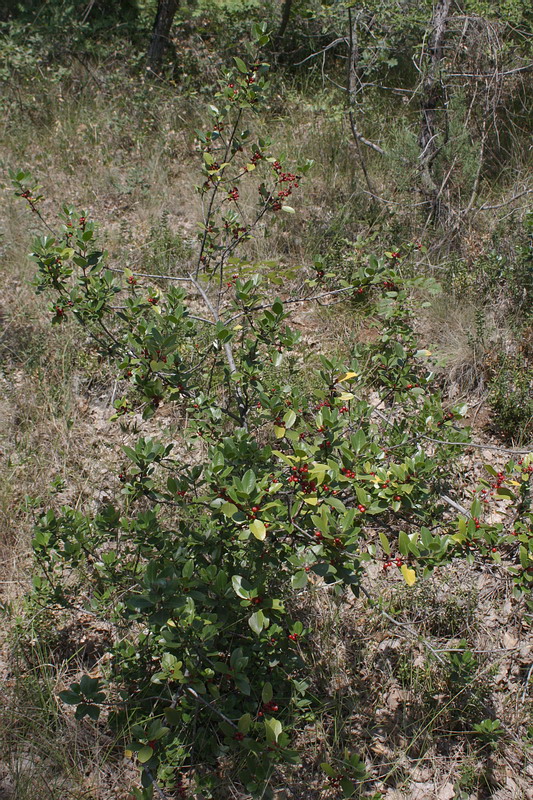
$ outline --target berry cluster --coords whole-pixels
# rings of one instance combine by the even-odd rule
[[[294,174],[289,172],[282,172],[282,167],[279,161],[275,161],[272,166],[278,177],[277,181],[278,185],[286,184],[286,188],[280,189],[277,193],[276,197],[271,199],[271,206],[272,210],[277,211],[281,209],[282,205],[282,201],[292,194],[292,190],[299,187],[300,176]]]
[[[308,473],[309,469],[308,465],[303,465],[300,467],[292,467],[291,469],[292,475],[288,477],[288,482],[294,484],[298,484],[301,491],[305,494],[310,494],[316,491],[317,487],[315,480],[308,481]]]
[[[401,558],[397,557],[396,559],[392,560],[388,560],[384,562],[383,566],[383,570],[386,571],[390,568],[395,565],[399,568],[404,564],[404,562]]]
[[[175,778],[176,785],[175,789],[175,793],[177,797],[183,800],[187,797],[187,793],[186,788],[184,784],[183,777],[179,772]]]
[[[267,703],[264,703],[258,713],[258,716],[261,717],[266,713],[273,713],[278,712],[279,708],[275,701],[271,701]]]

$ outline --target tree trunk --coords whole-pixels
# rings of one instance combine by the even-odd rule
[[[293,0],[284,0],[280,25],[277,32],[275,37],[276,41],[281,40],[287,28],[289,22]]]
[[[440,79],[440,68],[443,55],[446,26],[452,0],[438,0],[436,5],[431,24],[432,30],[429,40],[429,64],[423,84],[421,111],[421,121],[419,138],[420,154],[420,186],[422,194],[430,207],[430,216],[434,221],[438,220],[442,210],[440,206],[439,188],[435,181],[433,173],[433,165],[439,150],[437,139],[439,131],[438,121],[439,107],[444,102],[445,96]]]
[[[384,152],[381,148],[363,137],[358,130],[355,117],[358,88],[357,89],[358,79],[359,48],[358,37],[358,19],[357,14],[352,15],[352,9],[348,7],[348,15],[349,35],[348,40],[349,48],[348,65],[347,88],[348,111],[351,130],[354,139],[358,154],[360,163],[368,189],[371,195],[375,195],[374,189],[367,169],[364,155],[361,148],[361,141],[365,144],[380,153]]]
[[[150,71],[157,74],[160,72],[164,54],[169,42],[172,23],[179,4],[179,0],[159,0],[158,5],[157,12],[153,28],[152,37],[147,56],[147,64]]]

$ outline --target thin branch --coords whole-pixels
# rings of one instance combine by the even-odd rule
[[[502,202],[498,204],[484,205],[477,208],[476,210],[481,211],[497,209],[501,208],[513,202],[523,196],[532,193],[533,189],[529,188],[515,195],[507,200]]]
[[[376,152],[382,155],[386,155],[386,151],[378,145],[364,137],[357,129],[355,123],[354,117],[352,111],[349,112],[350,123],[353,135],[357,142],[360,142],[366,146],[372,149]]]
[[[469,442],[456,442],[437,439],[421,434],[420,437],[429,441],[440,444],[468,447],[480,449],[485,449],[497,452],[505,453],[513,455],[527,455],[531,453],[531,449],[527,449],[521,450],[504,448],[500,447],[481,443]]]
[[[509,75],[527,71],[533,69],[533,63],[505,71],[496,70],[494,73],[447,73],[451,77],[458,77],[481,78],[500,78]]]
[[[191,282],[191,279],[188,277],[180,277],[161,274],[150,274],[139,272],[135,272],[131,271],[133,276],[140,277],[151,279],[159,279],[172,281],[187,282]],[[117,273],[124,274],[125,270],[115,267],[106,267],[111,271]]]
[[[216,706],[209,702],[205,700],[191,687],[185,687],[185,691],[188,693],[198,702],[211,710],[220,717],[227,723],[237,730],[238,730],[237,724],[219,710]]]
[[[345,37],[340,37],[330,43],[322,49],[310,55],[301,61],[296,63],[294,66],[298,66],[306,62],[311,59],[323,54],[338,44],[343,43],[348,44],[348,39]]]

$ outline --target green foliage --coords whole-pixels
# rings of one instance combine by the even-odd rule
[[[492,747],[496,747],[499,741],[505,732],[498,719],[484,719],[479,723],[474,725],[473,728],[479,738],[483,743]]]
[[[493,375],[490,382],[490,388],[489,401],[492,413],[491,425],[510,442],[527,443],[531,439],[533,432],[533,366],[529,366],[523,357],[519,355],[513,356],[499,355],[493,370]]]

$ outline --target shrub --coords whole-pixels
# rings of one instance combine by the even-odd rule
[[[87,343],[117,366],[122,397],[115,401],[116,417],[125,427],[135,413],[149,420],[163,404],[175,406],[183,419],[183,447],[146,435],[124,450],[125,466],[117,477],[117,497],[94,515],[70,507],[44,513],[35,530],[35,604],[73,605],[82,594],[92,612],[112,620],[118,633],[107,674],[84,676],[60,696],[76,708],[76,716],[98,719],[104,707],[109,724],[132,735],[128,747],[142,768],[138,798],[150,798],[160,784],[185,797],[187,784],[215,794],[226,769],[254,796],[266,797],[277,764],[298,761],[292,734],[312,719],[321,699],[314,696],[307,649],[308,631],[293,600],[310,587],[323,586],[337,596],[361,591],[367,565],[378,560],[386,573],[397,570],[408,585],[455,556],[471,557],[474,541],[480,559],[493,562],[505,551],[514,564],[517,593],[530,582],[532,542],[526,521],[515,539],[505,525],[483,524],[482,501],[477,497],[456,523],[448,517],[448,487],[453,485],[453,461],[469,437],[460,424],[464,408],[445,409],[434,386],[430,353],[418,347],[412,324],[417,300],[428,282],[402,275],[395,251],[355,262],[344,277],[327,274],[319,256],[301,292],[282,301],[279,295],[289,275],[271,263],[256,265],[246,257],[247,241],[263,225],[295,210],[288,204],[311,165],[293,166],[274,154],[269,139],[254,139],[246,125],[268,91],[268,66],[251,53],[220,84],[207,131],[197,132],[203,175],[198,190],[205,211],[193,272],[169,276],[167,291],[145,273],[114,269],[96,244],[95,225],[84,213],[65,205],[59,233],[52,228],[35,242],[36,290],[52,298],[50,309],[53,324],[81,323]],[[321,355],[305,362],[298,335],[288,324],[291,307],[339,296],[364,305],[368,319],[378,329],[376,340],[337,359]],[[349,796],[365,775],[357,754],[346,754],[341,772],[327,763],[323,770]],[[41,219],[39,189],[29,172],[13,173],[15,191]],[[507,467],[526,476],[519,490],[506,489],[507,472],[493,492],[525,504],[532,468],[527,460]],[[242,188],[258,197],[254,212],[242,207]],[[300,377],[312,365],[317,374],[314,387]],[[264,28],[255,26],[257,45],[268,43]]]

